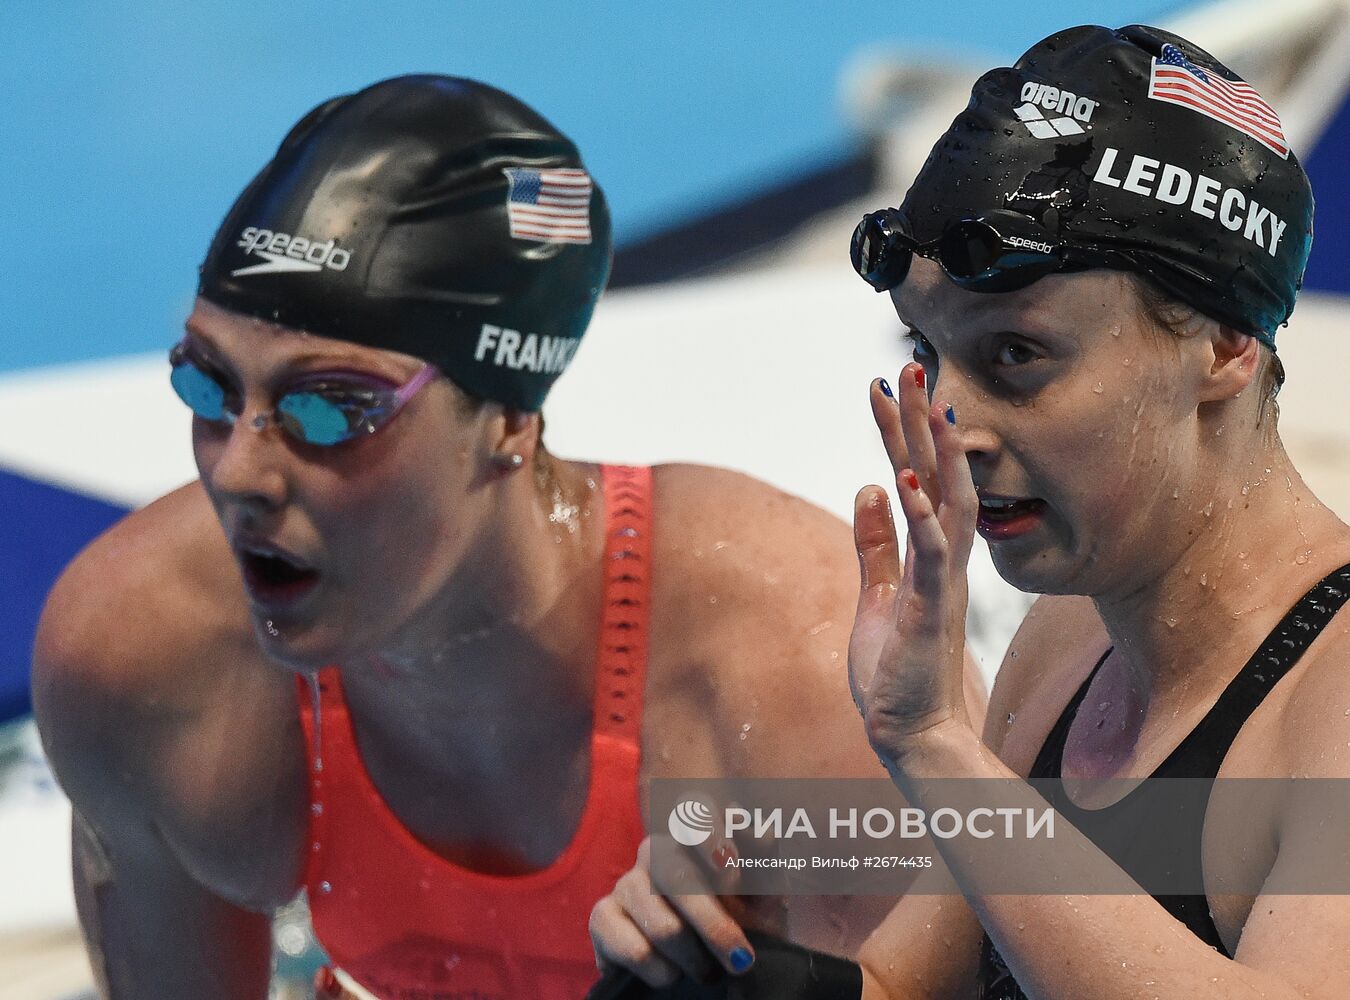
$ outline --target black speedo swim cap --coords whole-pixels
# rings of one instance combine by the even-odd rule
[[[952,223],[1001,208],[1030,216],[1067,245],[1127,252],[1162,290],[1211,317],[1273,344],[1274,330],[1290,316],[1311,246],[1313,201],[1308,178],[1287,145],[1277,117],[1256,92],[1209,54],[1173,33],[1134,24],[1118,30],[1095,26],[1070,27],[1034,45],[1013,67],[993,69],[976,82],[969,102],[934,148],[899,210],[901,225],[916,242],[936,240]]]
[[[536,410],[574,353],[608,277],[611,255],[610,219],[603,194],[584,169],[574,144],[537,113],[506,93],[475,81],[424,74],[391,79],[320,105],[299,122],[227,214],[200,270],[199,295],[224,308],[328,337],[411,354],[434,363],[459,386],[477,395],[525,410]]]

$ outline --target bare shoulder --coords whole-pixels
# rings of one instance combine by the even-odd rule
[[[849,633],[857,592],[857,567],[848,526],[836,516],[759,480],[737,472],[696,465],[664,465],[654,469],[654,586],[658,607],[677,612],[681,621],[701,623],[706,643],[741,645],[723,627],[754,632],[786,626],[793,634]],[[688,634],[685,641],[699,641],[696,635]]]
[[[1036,600],[1015,635],[994,680],[983,740],[1011,767],[1025,774],[1066,703],[1109,644],[1109,637],[1089,597],[1045,595]]]
[[[1334,618],[1304,655],[1307,665],[1288,680],[1292,682],[1287,701],[1280,707],[1278,757],[1292,775],[1306,777],[1350,777],[1350,696],[1350,607]]]
[[[121,691],[134,696],[166,688],[167,672],[181,678],[183,669],[202,662],[202,654],[232,640],[237,644],[246,639],[247,619],[242,595],[225,542],[203,492],[194,483],[126,516],[85,548],[63,572],[48,597],[39,626],[35,657],[40,682],[59,682],[65,670],[79,670],[80,682],[106,692]]]
[[[677,748],[668,747],[671,773],[749,775],[882,774],[867,746],[847,686],[847,649],[857,597],[858,573],[849,526],[832,514],[746,475],[702,466],[668,465],[654,470],[653,619],[648,734],[659,743],[681,733]]]
[[[60,779],[79,806],[96,816],[133,803],[107,776],[134,776],[131,786],[153,795],[154,779],[169,779],[173,770],[166,755],[194,742],[185,737],[217,726],[222,715],[249,701],[254,711],[240,712],[234,727],[241,740],[252,740],[252,728],[268,725],[269,695],[283,679],[279,671],[265,669],[253,640],[237,575],[217,522],[201,488],[194,483],[124,518],[82,551],[57,581],[44,608],[35,645],[33,679],[35,708],[45,745]],[[223,755],[229,745],[216,744]]]
[[[819,565],[824,560],[823,569],[856,568],[849,526],[836,516],[800,498],[743,473],[701,465],[671,464],[653,468],[656,529],[664,551],[677,558],[683,554],[695,560],[733,548],[756,556],[754,560],[726,559],[713,561],[710,565],[730,570],[751,565],[765,569]]]

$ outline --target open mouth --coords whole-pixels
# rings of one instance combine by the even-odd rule
[[[1040,521],[1046,507],[1046,502],[1038,498],[1021,499],[992,496],[981,496],[980,501],[977,529],[982,536],[990,540],[1002,540],[1020,535],[1036,526]]]
[[[264,604],[276,606],[294,603],[313,589],[319,578],[318,572],[292,557],[277,550],[248,547],[238,550],[245,585],[254,600]]]

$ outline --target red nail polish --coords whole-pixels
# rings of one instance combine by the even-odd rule
[[[315,987],[319,997],[341,998],[343,988],[330,967],[323,967],[317,973],[315,979]]]
[[[916,491],[919,489],[919,484],[915,472],[909,468],[904,471],[904,479],[911,490]]]
[[[914,374],[914,378],[916,385],[920,388],[924,388],[926,384],[926,374],[922,365],[916,363]]]
[[[725,842],[715,849],[712,855],[714,863],[719,869],[726,868],[729,862],[738,858],[738,853],[734,845],[729,842]]]

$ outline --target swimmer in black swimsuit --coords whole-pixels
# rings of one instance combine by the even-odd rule
[[[985,850],[1000,871],[1051,872],[1071,887],[1130,877],[1133,893],[1012,895],[981,891],[981,863],[957,841],[935,840],[964,897],[908,895],[870,939],[861,957],[863,997],[1062,1000],[1135,998],[1342,997],[1350,977],[1350,898],[1272,893],[1296,865],[1333,874],[1345,868],[1344,833],[1284,804],[1218,821],[1215,796],[1167,827],[1167,857],[1135,858],[1123,817],[1156,782],[1106,805],[1083,794],[1108,780],[1153,777],[1228,778],[1350,778],[1350,568],[1350,529],[1311,494],[1280,443],[1274,397],[1283,379],[1274,336],[1291,312],[1311,241],[1312,192],[1272,110],[1232,72],[1188,41],[1152,28],[1070,28],[1034,46],[1015,66],[986,73],[900,206],[868,215],[853,239],[854,266],[875,289],[888,292],[916,347],[893,398],[880,381],[871,394],[909,532],[903,572],[888,500],[876,486],[859,493],[854,529],[865,582],[850,652],[854,694],[873,746],[910,802],[930,811],[942,805],[932,778],[998,778],[1010,804],[1045,805],[1024,777],[1063,777],[1054,846],[992,839]],[[1040,594],[999,672],[982,735],[967,717],[957,696],[966,592],[964,567],[977,530],[1004,578]],[[643,909],[618,910],[615,895],[599,903],[591,921],[600,959],[646,977],[664,939],[630,934]],[[717,955],[743,942],[727,913],[685,904],[686,929]],[[1202,870],[1204,893],[1149,896],[1136,861]]]

